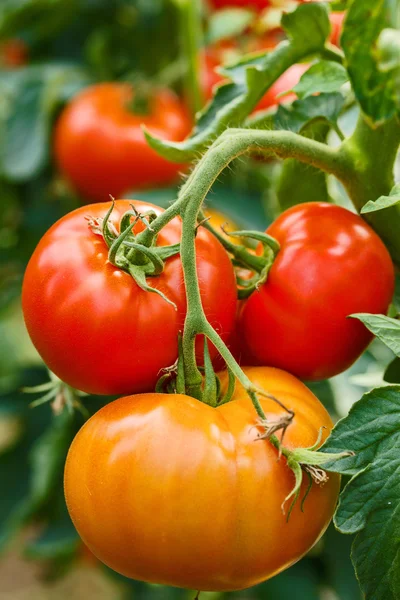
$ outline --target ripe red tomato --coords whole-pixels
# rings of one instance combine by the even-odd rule
[[[386,313],[394,291],[394,269],[389,253],[381,240],[361,217],[341,207],[325,203],[309,203],[296,206],[284,212],[268,229],[268,233],[280,242],[281,249],[270,271],[267,282],[245,302],[240,319],[240,331],[255,361],[284,369],[305,380],[317,380],[331,377],[347,369],[367,347],[373,337],[360,322],[345,317],[357,312]]]
[[[108,262],[108,249],[102,237],[94,234],[88,226],[85,216],[100,218],[105,216],[111,203],[99,203],[75,210],[61,219],[45,234],[31,258],[24,278],[22,299],[25,321],[33,342],[48,367],[66,383],[85,392],[101,394],[120,394],[153,390],[162,368],[172,365],[178,356],[177,335],[182,330],[186,311],[186,301],[180,255],[169,258],[161,275],[147,279],[150,285],[160,290],[177,305],[178,311],[157,294],[143,291],[128,274]],[[230,259],[220,243],[207,231],[200,226],[196,239],[198,272],[204,309],[214,327],[227,339],[234,327],[236,307],[236,283]],[[181,235],[181,219],[175,218],[159,234],[157,244],[162,246],[179,243]],[[117,228],[122,214],[129,210],[131,200],[117,200],[111,220]],[[133,201],[139,213],[152,209],[158,214],[163,210],[148,203]],[[133,230],[137,232],[144,228],[140,222]]]
[[[270,0],[210,0],[213,7],[217,9],[232,7],[237,7],[255,9],[258,11],[261,11],[270,6]]]
[[[294,477],[284,458],[278,459],[278,452],[269,441],[256,441],[256,412],[242,388],[238,386],[232,401],[215,409],[190,397],[182,395],[146,394],[122,398],[104,407],[83,426],[70,448],[65,471],[65,495],[71,517],[81,537],[95,555],[113,569],[133,579],[199,590],[235,590],[249,587],[267,579],[293,564],[313,546],[325,530],[333,514],[339,491],[339,477],[333,474],[322,488],[314,484],[301,510],[300,503],[296,504],[288,521],[281,505],[294,486]],[[252,380],[277,396],[295,411],[296,415],[285,436],[285,445],[289,448],[311,446],[316,442],[320,428],[325,427],[324,437],[333,426],[329,416],[319,401],[303,384],[287,373],[268,368],[246,370]],[[282,414],[282,409],[271,400],[265,399],[260,402],[271,420]],[[309,480],[304,476],[303,495]],[[222,385],[226,386],[227,377],[222,374]]]
[[[151,186],[171,183],[177,178],[182,166],[168,161],[157,154],[146,142],[141,126],[143,124],[159,138],[177,141],[184,139],[191,129],[191,122],[185,107],[173,92],[164,89],[157,92],[149,101],[149,114],[135,114],[128,109],[134,95],[131,85],[123,83],[103,83],[88,88],[74,98],[61,115],[55,130],[55,157],[61,171],[84,197],[94,201],[107,201],[110,195],[117,197],[130,190]]]

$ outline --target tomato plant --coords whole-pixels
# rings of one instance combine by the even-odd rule
[[[218,590],[218,600],[233,598],[222,591],[260,584],[234,597],[292,599],[397,600],[400,593],[396,567],[399,554],[400,337],[398,289],[392,297],[394,268],[400,264],[399,102],[398,0],[349,0],[345,2],[275,2],[218,7],[209,0],[99,1],[76,0],[3,0],[0,4],[0,41],[24,39],[29,46],[29,63],[0,72],[0,240],[0,480],[8,482],[0,503],[0,552],[26,525],[40,523],[23,543],[25,554],[44,565],[49,576],[72,575],[83,549],[78,530],[99,558],[123,573],[151,582]],[[115,580],[108,596],[194,600],[196,592],[167,589],[114,575],[96,560],[85,569]],[[225,236],[216,218],[207,219],[208,209],[224,212],[242,228]],[[92,413],[73,444],[66,472],[66,493],[76,529],[70,520],[61,484],[66,456],[75,434]],[[110,214],[109,193],[127,195],[131,187],[139,188],[133,208],[127,200],[119,200]],[[318,540],[334,511],[334,527],[305,559],[286,570]],[[309,386],[333,418],[294,376],[317,379],[342,372],[339,378],[311,382]],[[19,308],[21,282],[27,265],[22,297],[27,325],[41,356],[32,348]],[[201,70],[200,50],[213,67],[223,64],[222,75]],[[9,594],[26,597],[32,591],[16,590],[13,581]],[[72,128],[59,134],[69,115],[74,115]],[[336,507],[340,474],[347,478]],[[60,140],[68,142],[66,156],[59,157]],[[101,203],[70,212],[90,200]],[[372,337],[377,338],[347,370]],[[102,395],[88,397],[73,386]],[[9,569],[0,563],[0,581]]]
[[[346,317],[357,312],[386,313],[394,291],[394,272],[389,253],[380,239],[360,217],[340,207],[322,203],[311,203],[294,207],[283,213],[268,229],[268,233],[279,241],[281,249],[270,271],[267,282],[246,301],[241,314],[241,332],[256,361],[285,369],[304,379],[323,379],[341,373],[356,360],[372,339],[371,334],[358,322]]]
[[[143,125],[155,134],[165,139],[180,141],[190,132],[190,119],[183,104],[171,91],[164,89],[156,91],[145,102],[146,106],[140,110],[134,107],[135,94],[130,84],[112,83],[104,83],[90,87],[76,96],[62,113],[55,130],[54,146],[56,160],[60,169],[80,193],[84,200],[105,201],[112,195],[116,197],[132,189],[171,183],[176,180],[182,167],[158,156],[146,143],[141,127]]]
[[[238,386],[231,402],[215,409],[185,395],[147,394],[123,398],[109,404],[93,416],[80,431],[70,448],[65,471],[65,493],[70,514],[83,540],[97,557],[117,571],[134,579],[202,590],[232,590],[246,588],[272,576],[296,561],[318,540],[330,521],[339,492],[339,478],[334,474],[323,487],[315,485],[305,500],[302,511],[299,503],[294,507],[289,520],[282,510],[282,504],[293,488],[293,474],[284,460],[278,460],[278,451],[269,444],[255,443],[257,431],[253,407],[245,391]],[[321,426],[325,437],[332,426],[331,418],[315,396],[293,376],[275,369],[257,368],[246,371],[254,383],[263,386],[283,400],[298,414],[287,432],[286,446],[291,449],[315,445]],[[262,405],[268,418],[275,419],[282,411],[273,400],[263,400]],[[305,480],[300,493],[306,494],[307,485]],[[222,374],[222,384],[226,384],[227,376]]]
[[[147,391],[153,388],[162,369],[173,364],[178,354],[178,334],[183,326],[186,308],[181,261],[177,255],[167,259],[162,274],[149,279],[149,285],[163,292],[168,299],[176,304],[176,309],[163,298],[140,288],[129,274],[109,262],[107,245],[101,236],[92,231],[85,217],[89,216],[96,222],[105,217],[111,203],[100,203],[79,208],[68,214],[59,221],[43,236],[30,261],[25,274],[22,299],[25,320],[30,336],[40,354],[50,369],[70,385],[86,392],[101,394],[119,394],[131,391]],[[205,310],[216,327],[226,339],[232,331],[236,312],[236,289],[233,270],[228,256],[220,244],[209,232],[200,227],[196,240],[198,271]],[[178,243],[181,235],[181,221],[174,218],[156,239],[159,247]],[[130,210],[130,200],[118,200],[110,218],[116,228],[123,213]],[[136,210],[145,213],[151,210],[157,215],[163,211],[148,203],[133,201]],[[139,220],[133,229],[137,234],[144,227]]]

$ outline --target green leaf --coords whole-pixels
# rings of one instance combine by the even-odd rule
[[[360,313],[351,315],[351,318],[358,318],[368,329],[371,332],[387,346],[398,356],[400,357],[400,322],[399,320],[382,315],[377,315]]]
[[[325,93],[338,92],[343,85],[349,80],[346,69],[339,63],[331,61],[319,61],[308,69],[302,76],[298,84],[292,90],[301,98],[305,98],[314,94],[323,92]]]
[[[341,42],[347,61],[347,68],[356,97],[363,111],[373,123],[381,123],[393,117],[400,108],[399,102],[398,81],[394,73],[382,71],[379,63],[382,59],[378,57],[375,49],[382,30],[391,25],[388,21],[388,10],[389,0],[352,0],[344,24]]]
[[[396,184],[388,196],[383,196],[379,197],[376,201],[369,201],[365,204],[361,210],[361,214],[369,213],[385,209],[393,206],[400,203],[400,184]]]
[[[59,474],[62,473],[67,453],[70,445],[76,432],[75,415],[64,408],[61,414],[57,416],[53,416],[51,424],[44,434],[38,439],[33,448],[30,455],[32,470],[31,487],[29,503],[30,504],[29,511],[32,513],[42,506],[50,495],[59,481]]]
[[[1,0],[0,7],[0,39],[6,39],[18,35],[24,28],[29,29],[31,35],[42,41],[45,38],[53,35],[63,27],[65,27],[74,16],[79,5],[78,0]]]
[[[75,67],[67,66],[42,65],[27,68],[0,78],[0,89],[6,97],[5,119],[1,126],[3,136],[0,149],[1,157],[0,169],[5,176],[11,180],[19,182],[30,178],[41,170],[45,164],[48,157],[52,118],[57,107],[88,82],[84,73]]]
[[[33,559],[52,560],[70,557],[75,554],[82,543],[80,538],[71,520],[65,503],[62,485],[61,484],[56,504],[56,511],[52,506],[52,513],[45,527],[37,537],[29,541],[25,549],[26,556]]]
[[[344,97],[339,93],[332,93],[330,94],[321,94],[317,96],[310,96],[304,99],[295,101],[291,104],[287,105],[280,105],[273,118],[273,124],[275,129],[279,129],[290,130],[294,132],[300,132],[317,121],[324,121],[329,123],[335,125],[344,105]]]
[[[29,454],[35,442],[49,424],[51,416],[48,407],[40,407],[35,411],[29,409],[27,400],[22,393],[13,392],[0,395],[0,406],[7,409],[9,416],[13,415],[21,421],[22,431],[17,445],[10,448],[7,452],[0,454],[0,479],[4,484],[6,493],[0,494],[0,551],[2,551],[7,543],[24,523],[26,518],[26,500],[30,492],[30,471]],[[25,373],[19,384],[34,385],[43,382],[45,371],[41,369]]]
[[[232,82],[219,86],[213,99],[199,115],[197,124],[189,138],[182,142],[170,142],[158,139],[146,131],[146,138],[150,146],[167,159],[178,162],[190,161],[196,157],[198,152],[204,150],[213,138],[220,134],[228,126],[240,126],[274,82],[292,65],[322,51],[330,30],[328,11],[324,4],[303,4],[291,13],[285,14],[281,22],[289,37],[289,41],[284,41],[272,51],[246,56],[236,63],[220,69],[221,73],[230,78]]]
[[[352,476],[341,495],[335,519],[336,527],[343,533],[352,534],[357,533],[352,550],[352,559],[364,596],[376,600],[397,600],[399,591],[396,587],[398,580],[396,570],[399,566],[400,544],[400,386],[391,386],[374,390],[364,395],[351,409],[349,415],[338,423],[323,448],[322,452],[335,452],[345,449],[355,451],[355,456],[347,457],[325,467],[330,471]]]
[[[384,374],[384,380],[389,383],[395,384],[400,383],[400,358],[396,357],[388,366]]]
[[[209,19],[207,37],[207,41],[210,45],[222,40],[234,38],[242,34],[254,19],[254,12],[240,8],[229,8],[214,12]]]

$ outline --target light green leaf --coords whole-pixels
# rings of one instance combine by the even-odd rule
[[[366,314],[360,313],[351,315],[351,317],[359,319],[368,329],[371,332],[387,346],[398,356],[400,357],[400,322],[399,320],[382,315]]]
[[[400,203],[400,184],[396,184],[388,196],[382,196],[375,201],[369,201],[365,204],[361,210],[361,214],[369,213],[385,209],[393,206]]]
[[[400,68],[400,31],[396,29],[389,28],[382,30],[382,31],[378,38],[376,55],[378,60],[378,66],[381,71],[385,72]]]
[[[314,94],[322,92],[327,93],[339,91],[342,86],[349,80],[346,69],[339,63],[331,61],[320,61],[312,66],[304,73],[299,82],[293,89],[299,98],[305,98]]]
[[[167,159],[179,162],[189,161],[197,157],[198,152],[204,150],[214,138],[220,134],[227,126],[237,127],[243,124],[246,118],[254,109],[265,93],[272,85],[290,66],[322,51],[330,30],[330,25],[327,6],[321,4],[303,4],[291,13],[284,15],[282,23],[290,39],[281,43],[272,51],[244,57],[236,63],[220,69],[221,73],[233,81],[218,87],[214,98],[198,116],[197,124],[189,138],[179,143],[169,142],[157,139],[147,132],[146,137],[150,146]]]
[[[227,9],[216,11],[210,16],[207,37],[207,43],[212,44],[225,39],[231,39],[241,35],[254,19],[254,12],[240,8],[227,8]]]
[[[400,543],[400,386],[390,386],[373,390],[366,394],[352,408],[348,416],[337,424],[330,437],[322,449],[323,452],[335,452],[345,449],[354,451],[355,456],[342,459],[324,467],[328,470],[352,476],[341,495],[340,501],[335,518],[335,524],[342,533],[352,534],[357,533],[352,550],[352,558],[362,590],[366,598],[376,600],[398,600],[399,596],[397,568],[399,567]]]

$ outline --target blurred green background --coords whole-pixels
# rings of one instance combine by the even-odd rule
[[[195,593],[129,581],[106,569],[83,547],[67,515],[62,488],[62,467],[71,439],[84,420],[80,414],[53,416],[50,404],[30,408],[31,397],[21,391],[23,387],[48,382],[48,373],[32,346],[25,331],[20,305],[21,282],[27,261],[40,238],[54,221],[86,200],[78,196],[58,172],[52,156],[52,130],[61,109],[80,89],[93,82],[122,80],[158,82],[174,88],[177,93],[183,94],[182,65],[186,62],[180,44],[178,9],[173,0],[0,0],[0,442],[0,600],[38,600],[93,597],[97,600],[134,598],[144,600],[194,598]],[[325,199],[331,196],[346,206],[342,190],[329,180],[317,186],[314,171],[287,164],[285,173],[277,163],[243,158],[226,171],[214,188],[207,202],[236,224],[249,228],[264,229],[281,207],[311,199]],[[350,561],[351,539],[337,534],[333,526],[307,557],[277,578],[248,591],[232,594],[202,593],[201,599],[357,600],[361,597]],[[376,341],[349,372],[311,387],[336,419],[342,417],[365,390],[382,383],[382,374],[391,354]],[[214,42],[250,22],[244,13],[235,25],[232,14],[214,16],[205,5],[202,16],[205,33]],[[126,196],[140,198],[165,206],[176,197],[176,187],[162,189],[134,191]],[[91,414],[110,398],[87,397],[83,402]],[[341,121],[342,129],[350,131],[357,115],[350,109]],[[260,32],[260,23],[253,30]]]

